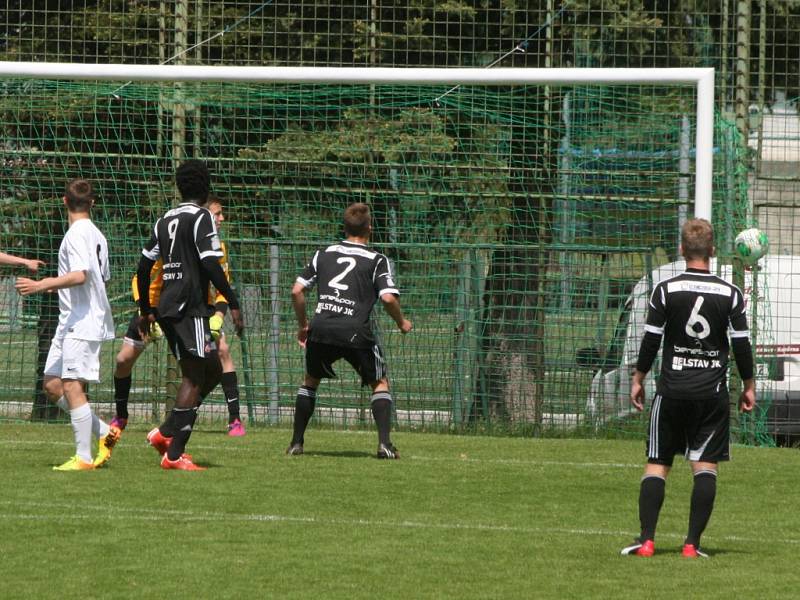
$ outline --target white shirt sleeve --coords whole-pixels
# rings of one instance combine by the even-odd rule
[[[64,240],[69,272],[84,271],[89,272],[91,265],[90,261],[92,257],[89,246],[90,246],[89,240],[83,236],[77,235],[67,235]]]

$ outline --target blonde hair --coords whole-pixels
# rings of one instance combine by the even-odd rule
[[[699,218],[695,218],[687,221],[682,228],[681,235],[681,243],[683,256],[688,260],[698,260],[707,259],[712,256],[714,248],[714,236],[713,229],[709,221]]]

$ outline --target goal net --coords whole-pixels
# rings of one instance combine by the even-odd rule
[[[111,409],[114,357],[134,310],[129,285],[143,244],[155,219],[176,202],[173,171],[182,158],[202,158],[211,167],[213,192],[224,201],[223,240],[227,243],[234,281],[243,302],[247,331],[242,341],[229,334],[247,416],[265,423],[287,422],[304,369],[287,291],[316,248],[340,239],[342,211],[350,202],[368,202],[374,215],[372,244],[394,262],[402,303],[416,329],[403,337],[377,306],[375,311],[393,388],[397,421],[401,426],[455,429],[472,427],[523,432],[642,425],[635,417],[631,425],[618,399],[625,393],[597,375],[623,366],[621,339],[642,331],[626,331],[626,298],[652,270],[677,258],[679,223],[696,214],[714,220],[721,257],[728,256],[733,236],[744,223],[747,205],[735,127],[713,114],[712,70],[588,70],[282,69],[92,65],[7,65],[0,78],[2,250],[47,260],[44,274],[53,274],[65,220],[60,198],[68,178],[88,177],[100,192],[93,216],[111,244],[113,278],[109,290],[119,339],[104,348],[101,383],[89,390],[93,401]],[[21,300],[13,290],[13,272],[6,267],[2,281],[2,326],[9,332],[0,357],[0,404],[3,416],[27,416],[41,397],[37,384],[57,309],[50,295]],[[163,344],[154,343],[133,372],[132,419],[155,419],[169,397],[168,384],[175,376]],[[315,418],[345,427],[371,421],[368,395],[345,363],[340,363],[338,380],[321,385]],[[203,407],[205,417],[224,419],[224,400],[216,391]]]

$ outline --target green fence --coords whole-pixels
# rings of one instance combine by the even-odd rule
[[[679,222],[693,213],[694,90],[660,86],[459,87],[94,83],[9,79],[0,82],[0,112],[5,158],[0,171],[0,200],[6,224],[0,234],[4,250],[45,259],[51,273],[65,222],[60,199],[66,180],[79,176],[91,179],[100,191],[94,218],[109,239],[114,277],[109,288],[119,338],[104,349],[102,382],[91,389],[93,402],[110,403],[114,357],[134,310],[129,283],[151,224],[176,200],[172,179],[175,162],[186,155],[202,158],[212,167],[214,192],[224,200],[227,219],[222,234],[229,246],[235,283],[243,299],[247,332],[232,345],[248,417],[259,423],[288,420],[304,369],[288,295],[295,277],[316,248],[341,237],[341,212],[350,202],[369,202],[375,215],[373,244],[394,261],[403,304],[416,329],[402,337],[377,310],[396,400],[397,423],[404,427],[568,435],[641,430],[642,422],[607,400],[600,411],[592,391],[599,363],[607,370],[619,356],[620,343],[642,333],[624,328],[627,296],[653,269],[676,259]],[[5,417],[28,418],[37,399],[37,380],[57,309],[51,296],[20,300],[4,278],[3,319],[10,339],[0,361],[0,409]],[[742,147],[734,125],[718,117],[715,130],[714,219],[723,263],[747,217],[747,179],[740,167]],[[135,367],[132,418],[154,421],[169,396],[170,368],[163,342],[156,342]],[[341,379],[320,389],[316,419],[343,428],[368,422],[367,397],[347,368],[340,366]],[[205,417],[223,419],[222,396],[214,393],[204,407]]]
[[[692,207],[692,97],[658,88],[375,89],[141,86],[121,82],[89,88],[66,83],[1,81],[0,192],[4,222],[3,251],[38,254],[52,262],[64,226],[58,196],[67,177],[91,176],[104,194],[96,217],[113,243],[115,280],[111,290],[120,336],[132,311],[127,284],[146,225],[175,200],[170,174],[181,156],[209,159],[231,220],[226,228],[240,289],[251,304],[250,352],[234,343],[236,361],[248,360],[244,389],[257,419],[277,419],[289,405],[303,364],[291,337],[287,287],[313,247],[339,235],[338,214],[350,200],[369,201],[377,216],[375,245],[395,260],[407,308],[419,329],[401,341],[388,329],[385,334],[400,410],[412,410],[424,425],[598,433],[642,427],[616,417],[617,406],[592,396],[594,370],[576,365],[575,356],[606,373],[604,398],[620,395],[619,385],[606,377],[631,348],[628,295],[651,269],[675,259],[676,224]],[[744,440],[794,442],[800,430],[795,371],[798,329],[792,310],[794,259],[800,252],[800,190],[796,165],[800,157],[799,73],[800,7],[795,2],[749,1],[538,0],[479,3],[422,1],[411,3],[175,0],[171,2],[100,0],[25,3],[0,0],[4,36],[0,40],[0,60],[212,65],[514,67],[714,67],[716,104],[714,212],[724,270],[733,234],[744,225],[757,224],[768,233],[779,270],[735,274],[763,322],[755,327],[761,408],[754,421],[735,423]],[[4,415],[27,417],[53,311],[52,297],[20,302],[7,269],[0,283],[0,326],[10,333],[0,366]],[[161,410],[169,375],[163,347],[147,353],[136,369],[133,395],[143,419]],[[354,379],[323,390],[320,401],[336,409],[325,418],[355,424],[362,418]],[[106,401],[115,349],[109,346],[97,399]],[[428,350],[437,362],[424,362]]]

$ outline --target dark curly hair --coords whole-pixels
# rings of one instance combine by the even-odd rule
[[[194,201],[202,205],[206,203],[210,189],[210,176],[208,168],[205,162],[197,159],[191,159],[182,163],[176,171],[175,180],[182,199],[186,201]]]

